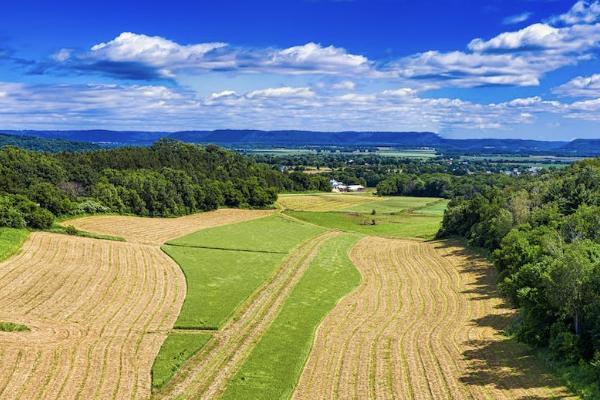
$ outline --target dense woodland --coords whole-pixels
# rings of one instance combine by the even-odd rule
[[[548,348],[556,358],[570,362],[586,361],[600,378],[600,159],[579,162],[564,170],[545,173],[541,176],[520,178],[502,186],[484,185],[478,193],[455,197],[450,203],[444,217],[440,237],[458,235],[466,238],[474,245],[483,247],[491,251],[493,261],[500,272],[500,288],[513,304],[521,310],[519,322],[514,329],[517,338],[535,346]]]
[[[205,147],[168,140],[162,140],[149,147],[132,147],[82,152],[66,152],[55,154],[28,151],[9,146],[0,149],[0,226],[42,228],[49,228],[56,217],[84,213],[113,212],[149,216],[175,216],[215,209],[222,206],[262,208],[272,206],[279,191],[330,190],[327,177],[309,176],[299,172],[283,173],[274,167],[258,163],[244,156],[209,145]]]

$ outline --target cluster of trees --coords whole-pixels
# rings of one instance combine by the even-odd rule
[[[221,206],[262,208],[271,206],[277,198],[277,192],[284,191],[330,190],[327,178],[322,176],[311,176],[297,172],[283,173],[273,166],[258,163],[244,156],[213,146],[202,147],[170,140],[162,140],[149,147],[116,148],[82,152],[66,152],[55,154],[28,151],[9,146],[0,150],[0,226],[43,228],[51,226],[55,217],[79,213],[112,212],[151,216],[175,216],[215,209]]]
[[[521,312],[520,322],[515,329],[519,339],[536,346],[547,347],[560,359],[575,362],[586,360],[600,372],[600,159],[580,161],[565,170],[549,172],[535,179],[515,179],[503,188],[489,187],[474,195],[458,197],[451,201],[445,215],[439,237],[458,235],[468,239],[472,244],[490,249],[493,261],[500,272],[500,289]]]
[[[403,173],[401,174],[392,174],[378,183],[376,187],[378,195],[396,195],[451,198],[458,197],[471,197],[478,193],[493,187],[498,188],[504,187],[512,183],[515,179],[503,174],[485,174],[463,175],[453,175],[445,173],[421,174]]]

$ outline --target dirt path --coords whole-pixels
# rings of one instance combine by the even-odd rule
[[[463,249],[442,243],[424,243],[369,237],[360,241],[351,252],[351,257],[363,276],[363,282],[357,290],[340,302],[319,327],[314,346],[293,398],[298,400],[329,399],[557,399],[574,398],[540,367],[524,346],[507,339],[500,334],[513,315],[495,291],[493,270],[485,263],[466,254]]]
[[[21,252],[16,256],[0,264],[0,319],[25,324],[31,328],[31,332],[12,333],[0,332],[0,399],[111,399],[148,398],[150,394],[150,370],[154,359],[168,331],[173,325],[185,296],[185,280],[178,266],[157,247],[45,233],[32,233]]]
[[[131,242],[160,245],[167,241],[202,229],[260,218],[274,213],[275,211],[269,210],[219,209],[214,211],[206,212],[175,218],[151,218],[128,216],[95,216],[78,218],[65,221],[63,225],[71,225],[78,229],[91,232],[121,237]]]
[[[223,391],[227,383],[237,370],[277,315],[289,293],[299,281],[323,243],[340,233],[328,232],[306,242],[297,249],[282,263],[275,275],[248,300],[238,313],[220,330],[210,340],[196,355],[192,357],[167,385],[154,397],[158,398],[197,399],[214,399]]]

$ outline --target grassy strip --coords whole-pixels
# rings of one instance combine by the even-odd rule
[[[62,225],[56,224],[48,231],[53,233],[64,234],[76,236],[96,239],[118,241],[123,242],[127,241],[123,238],[118,236],[114,236],[95,233],[79,230],[74,227],[69,225],[64,226]]]
[[[0,228],[0,261],[4,260],[15,254],[20,248],[29,235],[29,231],[24,229],[4,228]]]
[[[317,227],[292,221],[277,215],[203,230],[168,242],[168,244],[238,250],[246,250],[276,252],[287,252],[294,247],[311,236],[315,236],[324,231]]]
[[[30,331],[29,327],[25,326],[25,325],[8,322],[6,322],[0,321],[0,331],[5,332],[19,332]]]
[[[241,252],[164,245],[162,249],[179,264],[185,274],[187,285],[187,293],[180,313],[175,325],[176,328],[200,328],[206,329],[219,327],[254,290],[271,275],[273,271],[286,255],[280,254]]]
[[[157,357],[154,362],[152,369],[152,388],[159,388],[170,379],[186,360],[188,359],[207,343],[212,334],[193,332],[171,332],[163,344]]]
[[[314,339],[315,330],[321,321],[340,299],[360,283],[360,275],[348,258],[347,252],[358,239],[357,235],[342,235],[325,243],[305,274],[286,300],[280,313],[253,350],[248,358],[229,384],[222,399],[277,399],[290,397],[303,369]]]
[[[423,215],[410,213],[369,215],[361,213],[329,212],[285,211],[285,214],[298,219],[328,228],[349,232],[353,232],[370,235],[402,238],[431,239],[434,237],[440,226],[442,217],[439,215]]]

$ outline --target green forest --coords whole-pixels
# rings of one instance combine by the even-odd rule
[[[0,226],[19,228],[25,227],[42,229],[51,227],[55,218],[78,214],[108,212],[146,216],[172,217],[224,207],[238,207],[259,208],[271,207],[276,200],[278,191],[330,190],[327,177],[306,175],[300,172],[281,172],[275,167],[259,163],[238,154],[213,146],[198,146],[170,140],[161,140],[149,147],[129,147],[79,152],[48,153],[31,151],[10,146],[0,149]]]
[[[455,197],[450,203],[444,217],[442,227],[438,234],[440,238],[458,235],[467,239],[473,245],[483,247],[491,252],[491,257],[500,274],[499,287],[503,293],[520,312],[520,317],[513,330],[517,338],[534,346],[548,349],[554,358],[574,364],[582,362],[595,375],[595,379],[600,379],[600,159],[580,161],[565,170],[547,172],[538,176],[513,179],[511,184],[482,186],[479,193]]]

